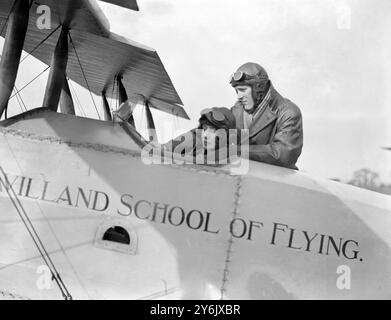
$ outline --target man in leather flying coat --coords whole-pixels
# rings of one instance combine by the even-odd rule
[[[276,90],[272,84],[265,69],[258,64],[249,62],[243,65],[231,76],[230,83],[235,89],[237,97],[237,101],[231,110],[236,119],[236,125],[237,129],[249,129],[247,141],[242,141],[241,143],[249,143],[249,159],[289,168],[297,169],[296,163],[301,153],[303,142],[302,118],[300,110],[294,103],[280,95]]]

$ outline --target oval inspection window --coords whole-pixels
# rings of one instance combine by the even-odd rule
[[[128,232],[122,227],[118,226],[116,226],[109,228],[104,234],[102,240],[103,240],[120,243],[123,244],[130,244],[130,237]]]

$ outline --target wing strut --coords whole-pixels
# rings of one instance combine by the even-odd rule
[[[61,33],[56,46],[51,62],[51,67],[44,98],[43,106],[52,110],[57,111],[60,98],[64,85],[66,81],[66,69],[68,61],[68,38],[69,30],[66,26],[62,26]]]
[[[60,109],[62,113],[67,114],[75,115],[75,109],[73,100],[71,92],[69,87],[67,78],[65,77],[63,84],[63,86],[60,98]]]
[[[3,51],[1,58],[0,69],[0,117],[1,117],[8,104],[8,102],[13,90],[18,70],[22,51],[28,26],[30,5],[29,0],[15,0],[9,16],[9,22],[7,29]]]
[[[103,90],[102,95],[103,108],[104,114],[104,120],[108,121],[112,121],[112,118],[110,109],[109,104],[106,97],[106,94]]]

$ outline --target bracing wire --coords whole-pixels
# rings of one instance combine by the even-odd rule
[[[65,300],[71,300],[72,298],[68,290],[52,260],[40,238],[38,234],[19,199],[8,180],[8,178],[3,169],[0,166],[0,172],[4,178],[4,182],[1,178],[0,182],[4,187],[10,199],[27,230],[39,252],[43,260],[50,271],[54,280],[58,286]]]
[[[14,88],[16,92],[16,96],[19,97],[19,98],[22,103],[25,110],[26,112],[27,110],[26,106],[23,100],[19,90],[17,88],[15,84],[14,87]]]
[[[47,66],[46,68],[30,81],[25,85],[18,91],[20,93],[22,91],[27,87],[33,82],[46,72],[50,67],[51,66]],[[9,100],[10,100],[18,94],[16,93],[10,97]]]
[[[23,110],[23,107],[20,101],[19,102],[19,98],[20,97],[16,96],[17,102],[20,108],[22,113],[26,110]],[[8,114],[7,117],[5,118],[8,118]]]
[[[20,64],[25,60],[31,55],[53,35],[62,25],[60,23],[51,33],[42,40],[29,52],[27,54],[20,62]]]
[[[24,89],[44,73],[48,69],[51,67],[48,67],[37,76],[19,90],[14,85],[16,93],[8,99],[10,100],[14,97],[16,96],[18,101],[18,104],[21,106],[21,102],[26,112],[27,110],[26,106],[25,104],[20,93],[23,89]],[[58,30],[61,25],[60,25],[55,29],[46,37],[39,43],[21,60],[19,64],[20,64],[44,43]],[[9,18],[15,6],[16,2],[15,0],[8,14],[4,24],[1,30],[0,35],[2,35],[4,30],[8,24]],[[30,5],[30,10],[33,3],[31,0]],[[22,107],[22,111],[23,113],[23,111]]]
[[[94,107],[98,116],[99,120],[101,120],[101,118],[97,107],[94,99],[89,85],[83,68],[78,54],[74,43],[72,39],[70,32],[69,35],[70,41],[72,45],[79,64],[81,70],[87,87],[89,91]]]
[[[16,93],[9,98],[10,101],[13,97],[20,95],[19,96],[18,102],[20,106],[19,98],[20,99],[23,105],[25,110],[27,111],[27,110],[26,106],[20,94],[20,92],[28,86],[38,78],[50,68],[50,66],[48,66],[39,74],[25,85],[19,90],[18,90],[15,85]],[[61,24],[60,24],[47,36],[42,40],[29,52],[27,54],[20,62],[19,65],[25,60],[36,50],[52,36],[61,26]],[[15,5],[16,1],[15,1],[9,12],[6,20],[5,23],[2,28],[0,35],[2,35],[3,32],[8,23],[9,17]],[[30,9],[33,3],[33,1],[31,1],[30,5]]]
[[[79,110],[81,115],[85,117],[86,117],[86,113],[85,113],[76,91],[76,90],[73,86],[71,82],[69,81],[70,88],[72,92],[72,94],[75,98],[76,102],[76,104]]]
[[[0,181],[3,185],[9,197],[13,204],[32,239],[43,259],[45,263],[51,271],[53,278],[59,286],[62,293],[63,293],[64,297],[69,296],[69,293],[66,289],[65,285],[62,281],[60,276],[54,264],[44,246],[32,223],[27,214],[24,208],[9,182],[7,177],[5,173],[0,166],[0,170],[5,179],[5,182],[0,179]],[[12,195],[10,192],[11,189]],[[65,288],[66,294],[64,291]]]

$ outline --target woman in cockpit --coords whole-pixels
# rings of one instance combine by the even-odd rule
[[[165,144],[165,148],[176,154],[180,154],[183,156],[193,156],[192,162],[199,164],[220,164],[228,159],[230,150],[238,150],[229,146],[237,145],[236,122],[235,118],[230,110],[224,107],[215,107],[202,110],[198,127],[176,138]]]

